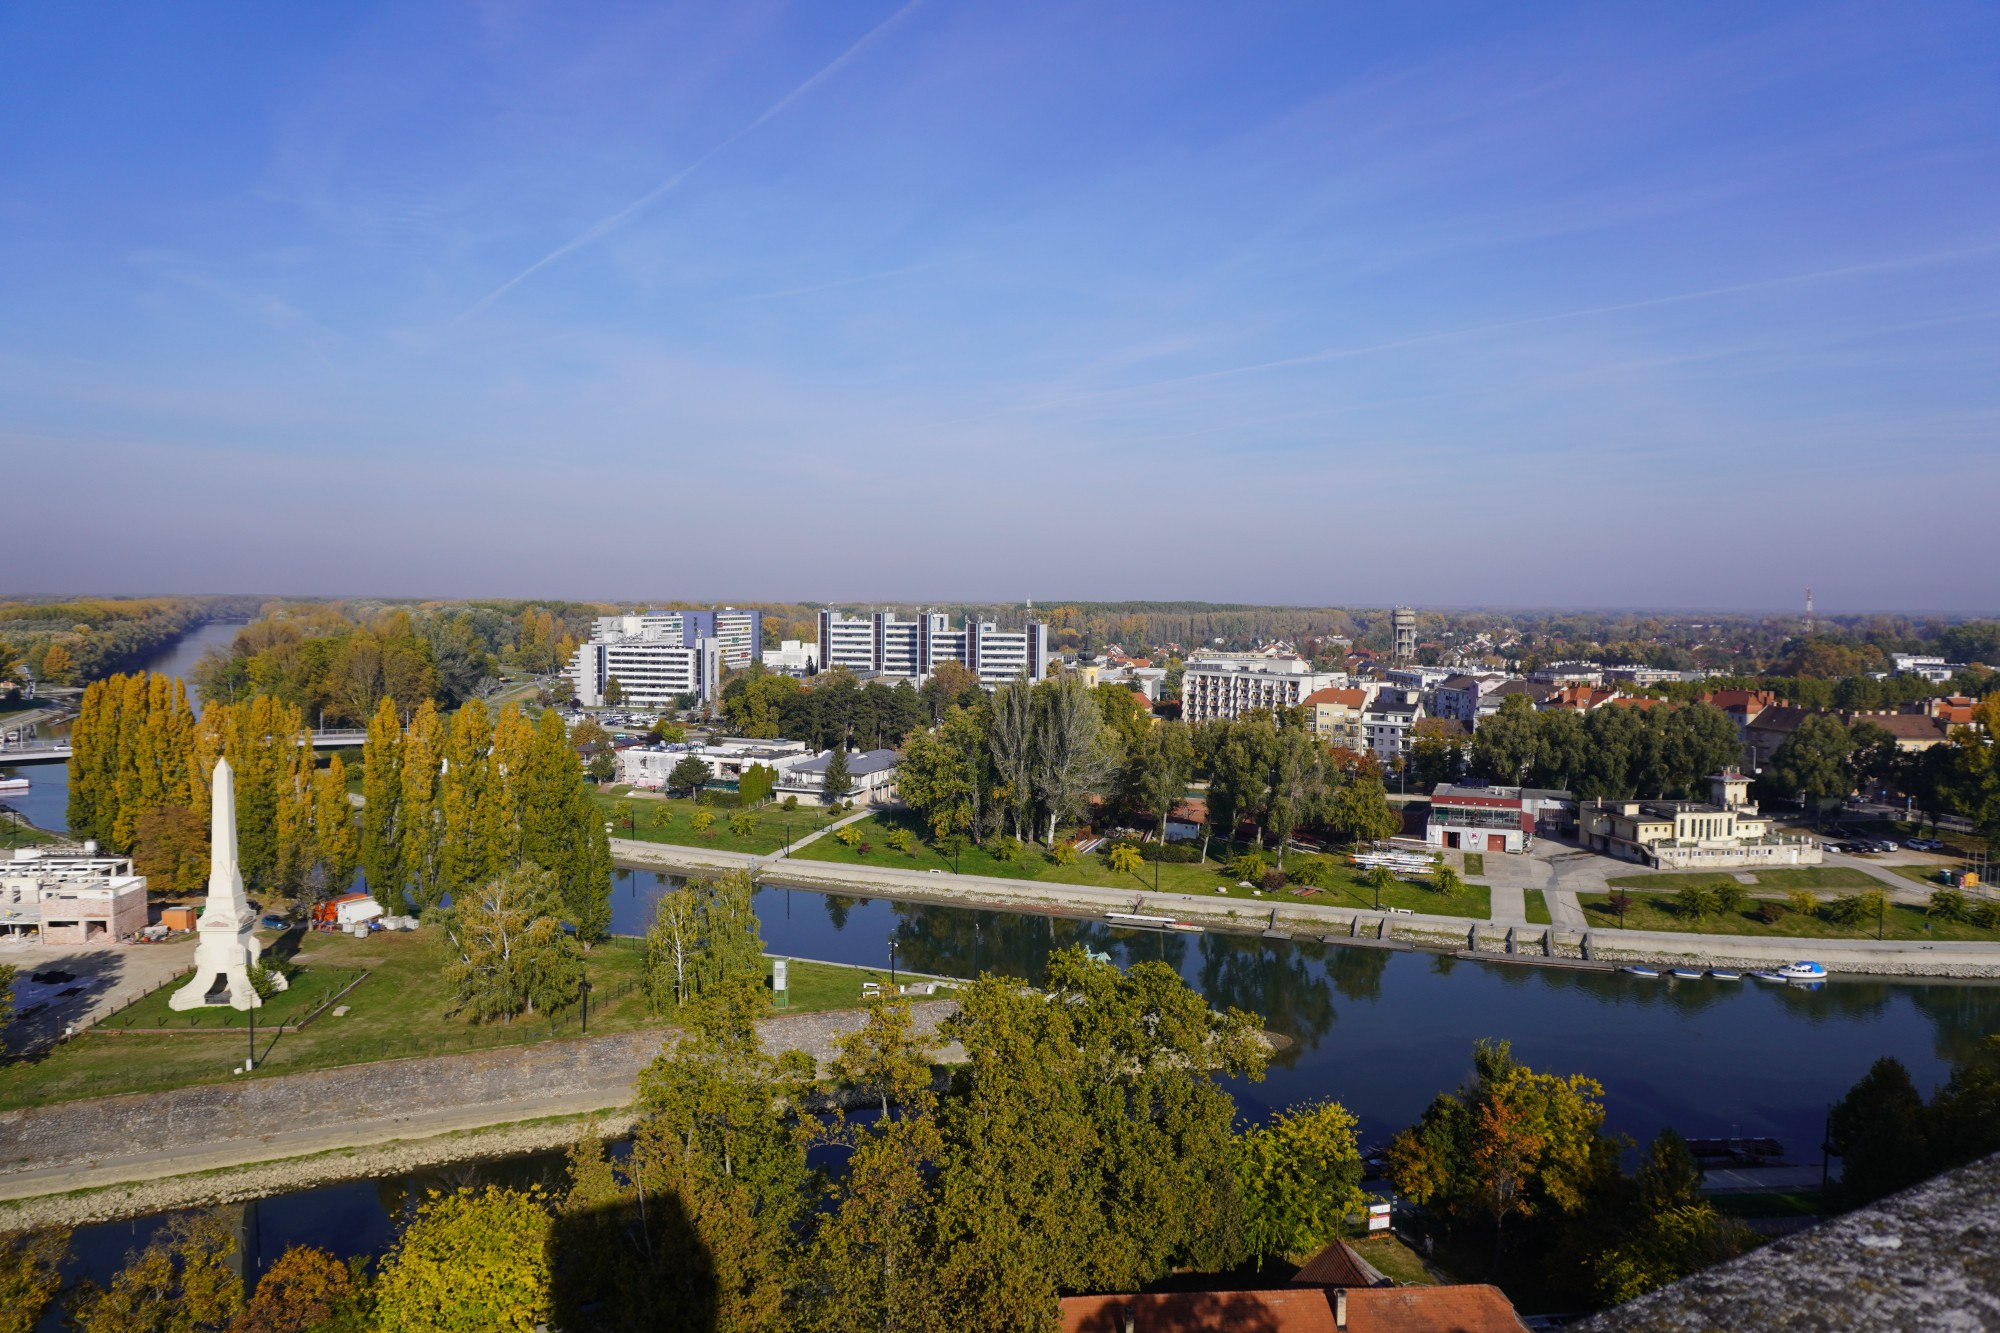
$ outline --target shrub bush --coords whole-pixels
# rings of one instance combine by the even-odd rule
[[[1019,839],[1011,836],[999,836],[992,839],[983,848],[994,860],[1004,863],[1012,863],[1022,854],[1023,846]]]
[[[1227,870],[1230,875],[1240,881],[1258,882],[1269,867],[1264,855],[1257,852],[1247,852],[1236,857],[1228,863]]]
[[[896,851],[910,855],[914,846],[914,838],[907,828],[896,828],[888,836],[886,841],[889,847]]]
[[[1294,860],[1290,878],[1296,883],[1319,888],[1326,888],[1333,880],[1334,864],[1328,856],[1310,855]]]
[[[860,841],[855,849],[859,855],[864,857],[870,855],[872,851],[872,844],[866,841]]]
[[[1970,903],[1961,891],[1950,888],[1941,888],[1931,893],[1927,914],[1939,920],[1949,922],[1962,922],[1968,920],[1970,913]]]
[[[1139,843],[1141,854],[1146,860],[1174,864],[1193,864],[1201,859],[1198,844],[1182,842],[1170,843]]]
[[[1747,894],[1741,886],[1736,884],[1723,884],[1713,890],[1717,910],[1723,914],[1741,912],[1747,901]]]
[[[1262,888],[1267,891],[1275,891],[1283,889],[1289,880],[1285,871],[1273,869],[1263,873],[1259,881]]]
[[[1759,920],[1767,924],[1774,924],[1786,914],[1786,906],[1775,901],[1767,900],[1760,903],[1756,914]]]
[[[1074,862],[1076,858],[1076,851],[1072,842],[1064,841],[1055,844],[1049,851],[1049,859],[1054,865],[1065,866]]]
[[[1135,873],[1146,863],[1137,845],[1130,842],[1122,842],[1111,845],[1106,854],[1106,861],[1109,869],[1115,873],[1124,874]]]
[[[1791,910],[1808,917],[1816,916],[1819,912],[1822,904],[1817,895],[1807,890],[1794,890],[1787,894],[1787,903]]]

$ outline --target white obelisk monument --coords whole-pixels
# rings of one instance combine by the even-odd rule
[[[232,773],[226,759],[218,759],[212,778],[211,871],[206,901],[196,927],[197,939],[194,976],[169,999],[170,1008],[177,1011],[225,1003],[241,1011],[262,1006],[248,972],[259,962],[262,946],[253,933],[255,914],[249,903],[240,871]],[[279,990],[287,987],[284,978],[274,972],[271,977]]]

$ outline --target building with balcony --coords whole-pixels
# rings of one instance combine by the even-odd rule
[[[1182,717],[1191,723],[1233,718],[1256,711],[1275,712],[1303,705],[1308,697],[1325,688],[1346,688],[1350,682],[1345,672],[1315,672],[1307,661],[1299,657],[1268,658],[1258,654],[1199,653],[1186,660],[1182,680]]]
[[[594,638],[677,642],[688,647],[704,640],[715,641],[722,667],[737,670],[763,659],[762,610],[724,607],[710,610],[655,611],[597,618]]]
[[[1315,691],[1303,700],[1303,706],[1309,709],[1308,726],[1313,734],[1332,746],[1360,753],[1368,752],[1369,746],[1364,718],[1370,691],[1362,686],[1344,688],[1330,687]]]
[[[1047,625],[1031,621],[1018,630],[1001,629],[995,622],[967,621],[954,630],[945,614],[927,612],[906,621],[889,612],[875,612],[862,618],[824,609],[818,615],[817,653],[820,670],[843,667],[851,671],[901,677],[918,684],[930,677],[944,661],[957,661],[973,672],[988,690],[1018,680],[1040,680],[1046,673],[1049,657]]]
[[[618,681],[621,705],[648,711],[668,710],[680,699],[691,698],[705,705],[718,700],[722,653],[715,639],[700,639],[688,644],[673,636],[642,633],[594,637],[577,648],[569,672],[578,703],[586,707],[603,707],[611,680]]]

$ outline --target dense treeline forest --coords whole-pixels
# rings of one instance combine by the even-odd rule
[[[249,888],[307,903],[347,890],[359,871],[392,914],[407,900],[428,917],[451,898],[470,904],[480,890],[521,865],[551,877],[552,905],[537,915],[556,917],[581,941],[599,940],[608,928],[610,858],[606,834],[560,716],[548,711],[532,722],[512,703],[494,714],[476,699],[446,717],[426,698],[403,724],[397,700],[384,695],[373,711],[363,752],[362,807],[357,821],[340,755],[317,768],[308,725],[299,706],[260,693],[238,703],[210,702],[196,719],[180,683],[162,675],[115,676],[87,687],[72,733],[68,822],[73,833],[127,854],[156,887],[189,892],[205,883],[209,859],[209,781],[217,758],[227,758],[234,773],[240,864]],[[507,888],[514,899],[532,898],[544,885],[525,882]]]
[[[81,684],[139,664],[203,622],[244,618],[256,608],[257,599],[234,597],[178,597],[172,598],[0,601],[0,662],[12,661],[26,667],[37,679],[56,684]]]

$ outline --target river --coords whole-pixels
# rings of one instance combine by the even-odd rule
[[[28,791],[7,796],[4,802],[34,826],[56,832],[67,831],[68,782],[66,769],[59,765],[37,765],[14,769],[0,767],[0,776],[25,777],[32,783]],[[212,647],[228,648],[243,625],[236,622],[211,622],[200,625],[133,669],[160,673],[188,682],[194,667]],[[58,736],[67,735],[67,723],[51,728],[41,728],[41,735]],[[189,682],[187,692],[198,715],[201,705],[198,690]],[[0,847],[7,846],[5,828],[0,826]]]

